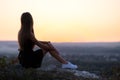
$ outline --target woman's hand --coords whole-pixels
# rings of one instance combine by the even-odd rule
[[[51,51],[55,49],[53,48],[49,45],[50,43],[51,42],[43,44],[44,48],[42,48],[48,51]]]

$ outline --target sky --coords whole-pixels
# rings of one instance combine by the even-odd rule
[[[120,41],[120,35],[119,37],[120,31],[120,0],[0,0],[0,39],[1,41],[5,40],[6,41],[13,40],[17,40],[17,35],[21,25],[20,22],[20,18],[22,13],[25,12],[30,12],[33,17],[34,21],[34,27],[35,35],[38,40],[56,42],[116,42]]]

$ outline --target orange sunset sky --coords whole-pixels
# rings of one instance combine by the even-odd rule
[[[0,39],[1,41],[6,40],[17,40],[17,34],[20,28],[20,18],[22,13],[25,12],[29,12],[32,14],[34,21],[34,25],[35,35],[38,40],[42,40],[56,42],[116,42],[120,41],[120,0],[0,0]]]

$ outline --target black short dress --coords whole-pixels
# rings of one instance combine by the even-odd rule
[[[37,49],[39,50],[33,51],[33,49],[34,43],[29,40],[26,41],[28,42],[23,43],[25,44],[20,46],[24,46],[24,49],[19,51],[18,60],[19,58],[19,63],[25,68],[37,68],[41,66],[42,60],[44,56],[43,53],[42,49]]]

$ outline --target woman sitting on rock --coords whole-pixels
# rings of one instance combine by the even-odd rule
[[[33,23],[33,19],[30,13],[28,12],[24,13],[23,13],[21,17],[21,29],[19,31],[18,36],[19,50],[19,54],[18,58],[21,65],[26,68],[39,68],[41,65],[42,60],[46,53],[48,52],[56,59],[61,63],[62,63],[62,68],[66,68],[75,69],[77,68],[77,65],[75,65],[67,61],[59,55],[59,53],[56,49],[50,42],[51,41],[38,41],[35,36],[34,34]],[[33,49],[36,44],[40,49],[39,49],[35,51],[33,51]]]

